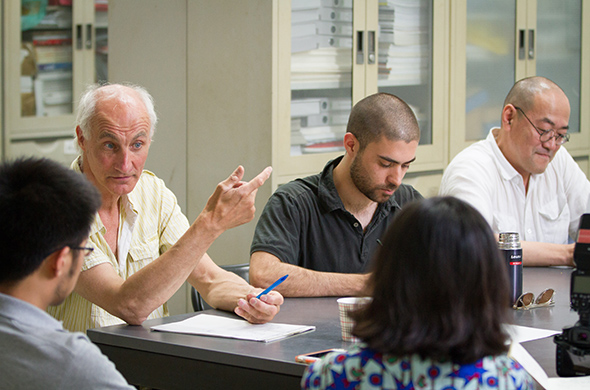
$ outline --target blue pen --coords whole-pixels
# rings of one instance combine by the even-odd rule
[[[289,275],[286,275],[280,278],[263,291],[255,298],[260,299],[262,295],[268,294],[271,291],[285,280],[288,276]]]

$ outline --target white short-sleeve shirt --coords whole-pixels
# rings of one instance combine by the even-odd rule
[[[564,147],[560,148],[544,173],[531,175],[527,193],[522,177],[507,160],[499,149],[493,134],[495,129],[491,129],[486,139],[473,144],[458,154],[445,170],[439,191],[439,195],[451,195],[466,201],[475,207],[489,223],[494,233],[507,232],[519,232],[520,240],[564,244],[575,238],[580,216],[586,212],[590,194],[590,183],[586,176]]]

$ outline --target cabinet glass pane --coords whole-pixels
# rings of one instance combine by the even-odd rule
[[[38,116],[52,116],[68,114],[72,114],[73,88],[72,70],[73,66],[72,47],[72,6],[48,5],[47,0],[43,1],[21,0],[21,70],[20,74],[21,116],[25,117]]]
[[[94,25],[95,29],[94,33],[95,41],[95,69],[96,71],[95,82],[103,83],[108,80],[108,73],[107,69],[108,57],[108,0],[95,0],[95,20]]]
[[[421,131],[420,145],[432,144],[432,18],[432,1],[426,0],[408,1],[404,0],[379,1],[378,76],[378,90],[398,96],[408,103],[414,111],[418,119]]]
[[[292,0],[291,33],[291,155],[328,152],[343,150],[342,142],[352,104],[352,55],[353,33],[353,9],[352,0]]]
[[[502,106],[506,95],[514,83],[515,79],[515,39],[516,5],[515,0],[467,0],[466,69],[466,140],[477,140],[485,138],[492,127],[499,126]]]
[[[582,5],[580,0],[553,1],[549,0],[537,0],[537,52],[536,71],[537,75],[546,77],[557,83],[565,92],[570,102],[571,110],[569,125],[569,132],[580,132],[580,95],[581,73],[581,25]]]

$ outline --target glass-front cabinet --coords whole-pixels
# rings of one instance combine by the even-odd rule
[[[4,11],[3,23],[4,35],[4,67],[5,137],[8,144],[14,141],[16,150],[21,146],[19,142],[26,140],[72,136],[76,100],[87,84],[98,81],[106,81],[108,10],[107,0],[28,0],[14,1],[3,1]]]
[[[399,96],[410,105],[417,117],[421,130],[421,145],[431,145],[433,141],[432,133],[433,79],[433,3],[425,0],[405,1],[392,1],[379,2],[378,67],[378,91],[389,93]]]
[[[473,142],[485,138],[492,127],[500,126],[501,111],[505,97],[515,81],[527,77],[537,75],[546,77],[554,81],[566,92],[571,106],[570,124],[571,141],[566,145],[569,151],[580,149],[587,155],[588,141],[588,131],[583,130],[588,124],[589,117],[581,108],[583,102],[588,102],[588,72],[581,71],[588,68],[588,50],[582,47],[583,39],[590,31],[584,28],[584,19],[587,25],[590,8],[588,1],[578,0],[553,1],[549,0],[459,0],[451,2],[451,38],[454,43],[451,53],[452,106],[451,121],[450,158]]]
[[[411,169],[442,169],[444,162],[443,143],[444,111],[447,103],[444,97],[444,72],[448,69],[444,59],[447,48],[446,32],[446,1],[414,0],[293,0],[278,2],[278,40],[280,47],[278,54],[278,122],[273,160],[280,176],[279,183],[301,176],[319,172],[328,160],[341,154],[344,150],[342,142],[351,108],[360,99],[377,92],[387,92],[401,97],[412,107],[420,123],[421,139],[416,161]],[[433,63],[439,66],[435,72]]]

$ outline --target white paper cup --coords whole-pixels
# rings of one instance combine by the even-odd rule
[[[353,311],[366,304],[371,301],[371,297],[345,297],[337,299],[339,310],[339,314],[341,329],[342,340],[352,342],[359,342],[360,340],[351,334],[354,323],[353,319],[349,316],[349,312]]]

